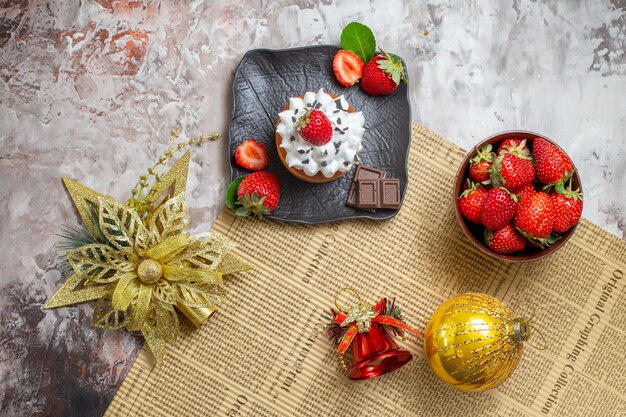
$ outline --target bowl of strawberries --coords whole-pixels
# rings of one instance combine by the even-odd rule
[[[542,258],[557,250],[568,240],[574,231],[581,216],[583,204],[580,178],[569,156],[553,141],[539,134],[527,131],[507,131],[492,136],[479,143],[464,159],[457,173],[454,190],[455,212],[461,229],[477,249],[497,259],[512,262],[524,262]]]

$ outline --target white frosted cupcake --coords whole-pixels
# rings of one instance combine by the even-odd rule
[[[361,112],[357,112],[351,107],[343,96],[339,97],[326,93],[321,89],[317,92],[307,92],[303,96],[291,98],[278,116],[275,139],[280,159],[291,174],[307,182],[320,183],[335,180],[351,170],[355,163],[355,159],[362,147],[364,128],[364,119]]]

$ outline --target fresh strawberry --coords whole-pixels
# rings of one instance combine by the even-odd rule
[[[517,232],[510,222],[500,229],[495,231],[485,229],[484,235],[485,245],[495,252],[501,254],[509,254],[523,250],[526,246],[526,240],[521,234]]]
[[[489,168],[490,168],[492,164],[494,159],[494,154],[490,151],[492,151],[492,145],[487,143],[483,148],[479,150],[477,148],[477,153],[475,157],[471,159],[470,163],[469,174],[470,179],[474,181],[482,183],[486,183],[490,178]]]
[[[266,149],[263,144],[253,139],[248,139],[240,144],[235,151],[235,159],[238,165],[245,169],[257,171],[263,169],[268,166],[269,161]]]
[[[344,86],[351,86],[357,83],[362,77],[365,66],[361,58],[352,52],[347,50],[339,50],[335,55],[333,62],[333,70],[336,78],[339,83]]]
[[[525,197],[525,196],[529,196],[535,193],[536,191],[533,185],[531,184],[530,184],[519,190],[521,191],[517,194],[518,198],[518,201]]]
[[[514,222],[515,226],[520,230],[524,236],[535,243],[539,243],[545,246],[549,242],[542,240],[549,237],[552,232],[555,219],[554,205],[549,195],[543,192],[536,192],[534,193],[527,193],[523,195],[519,202]]]
[[[474,183],[467,179],[467,189],[463,192],[459,198],[459,208],[463,217],[472,222],[477,224],[481,224],[480,215],[482,206],[488,193],[488,191],[479,184]]]
[[[505,152],[497,157],[491,169],[491,180],[493,184],[498,184],[503,186],[513,193],[517,193],[523,188],[533,182],[535,175],[535,170],[531,161],[515,155],[511,153]]]
[[[500,155],[506,152],[514,154],[521,157],[528,157],[525,159],[530,159],[531,154],[526,143],[526,140],[510,139],[506,139],[498,146],[497,154]]]
[[[239,185],[237,190],[238,204],[241,206],[236,209],[236,214],[240,216],[247,216],[252,214],[258,217],[269,214],[275,210],[280,200],[280,187],[278,179],[274,174],[264,171],[252,173],[244,178]]]
[[[553,230],[558,233],[563,233],[572,228],[579,220],[581,216],[583,207],[582,193],[578,189],[574,191],[571,188],[571,179],[567,189],[560,182],[550,194],[554,206],[555,220]]]
[[[363,90],[372,95],[386,95],[395,92],[401,81],[406,84],[407,80],[402,62],[397,56],[383,52],[370,60],[365,67],[360,85]]]
[[[535,164],[537,179],[542,183],[546,185],[552,185],[560,182],[564,182],[573,172],[573,167],[572,162],[568,156],[555,145],[540,137],[536,137],[533,143],[533,156]]]
[[[315,109],[307,109],[304,114],[296,123],[296,127],[300,134],[305,140],[314,145],[319,146],[326,144],[332,139],[333,132],[333,128],[327,116],[322,111]]]
[[[505,226],[515,215],[517,207],[517,197],[505,189],[499,187],[495,187],[489,190],[482,207],[481,214],[481,223],[487,228],[493,230],[497,230]]]

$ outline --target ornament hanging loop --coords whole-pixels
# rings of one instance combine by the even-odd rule
[[[339,311],[348,312],[349,308],[342,307],[339,303],[339,299],[342,294],[347,293],[351,293],[357,297],[359,306],[360,305],[364,305],[365,304],[362,297],[361,293],[359,291],[352,287],[345,287],[339,290],[338,290],[336,294],[335,295],[335,305]]]
[[[527,305],[530,309],[530,316],[528,319],[524,318],[515,319],[513,324],[523,328],[524,338],[520,341],[523,341],[530,346],[536,349],[541,351],[546,350],[548,345],[544,335],[541,331],[540,331],[533,325],[531,323],[535,316],[536,311],[534,306],[527,300],[523,299],[517,301],[514,305],[512,309],[513,313],[515,313],[521,305]],[[527,341],[531,337],[534,332],[541,338],[541,344],[537,345]]]
[[[524,299],[521,300],[518,300],[514,305],[512,309],[512,313],[513,312],[515,316],[517,312],[519,307],[523,305],[527,305],[530,309],[531,315],[530,313],[530,318],[526,319],[524,318],[525,322],[529,323],[534,319],[535,315],[535,309],[534,305],[529,302],[528,300]]]
[[[547,342],[542,332],[541,332],[534,326],[530,324],[527,324],[528,328],[534,331],[530,334],[534,333],[538,334],[541,339],[541,345],[536,345],[530,342],[527,342],[528,345],[538,350],[543,351],[541,350],[546,350],[548,346]]]

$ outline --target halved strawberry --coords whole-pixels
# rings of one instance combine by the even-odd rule
[[[351,86],[357,83],[362,78],[364,67],[364,63],[357,55],[350,51],[346,50],[339,50],[336,54],[333,60],[333,70],[336,78],[341,85],[346,86]]]
[[[238,165],[246,169],[256,171],[261,170],[268,166],[269,160],[265,146],[261,143],[253,139],[248,139],[237,147],[235,154],[235,159]]]

